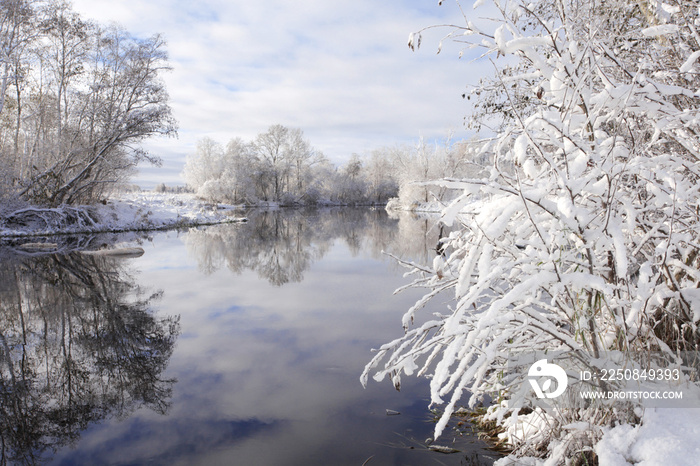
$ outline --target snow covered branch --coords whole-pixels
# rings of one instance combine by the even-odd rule
[[[700,15],[695,2],[680,0],[673,3],[582,0],[530,1],[494,1],[487,11],[496,26],[489,32],[467,26],[470,34],[459,38],[488,49],[497,74],[472,91],[476,104],[473,128],[497,128],[483,144],[492,162],[489,174],[481,179],[445,179],[435,184],[463,192],[444,210],[441,221],[448,225],[459,219],[461,226],[445,240],[445,263],[434,263],[431,290],[421,304],[437,290],[451,289],[455,297],[449,313],[407,332],[405,337],[381,348],[365,369],[380,378],[389,373],[396,385],[402,375],[418,371],[431,377],[432,404],[447,403],[435,435],[439,435],[457,404],[468,391],[470,406],[487,394],[503,401],[490,407],[490,416],[513,428],[522,407],[537,407],[551,423],[546,450],[561,462],[568,454],[564,434],[558,426],[583,421],[603,426],[622,414],[591,405],[565,411],[543,407],[529,390],[518,389],[522,377],[503,375],[503,360],[524,351],[575,351],[598,358],[612,351],[637,352],[662,351],[672,360],[674,352],[696,349],[700,343],[699,258],[700,102],[700,42],[696,31]],[[511,437],[522,454],[536,452],[532,439]],[[415,306],[403,320],[404,326],[414,321]]]

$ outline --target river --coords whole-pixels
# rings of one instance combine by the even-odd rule
[[[291,210],[250,212],[249,222],[120,238],[145,249],[143,257],[116,259],[70,252],[58,254],[17,254],[5,247],[0,274],[0,342],[3,354],[0,392],[2,457],[9,464],[39,464],[326,465],[490,465],[496,457],[465,425],[454,423],[436,443],[460,451],[449,455],[429,450],[425,440],[432,436],[433,416],[428,409],[428,380],[405,376],[399,393],[387,379],[362,387],[358,378],[373,349],[402,335],[401,316],[422,294],[416,289],[394,295],[392,291],[408,282],[403,269],[382,250],[418,262],[432,262],[438,233],[430,220],[405,214],[392,218],[382,210],[344,208],[325,210]],[[115,240],[93,237],[60,240],[92,245]],[[439,311],[447,297],[428,304]]]

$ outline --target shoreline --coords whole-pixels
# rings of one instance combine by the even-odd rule
[[[165,194],[145,192],[121,194],[104,204],[47,208],[29,206],[10,212],[0,219],[0,239],[11,239],[79,235],[142,232],[172,230],[227,223],[240,223],[248,220],[243,216],[234,216],[230,214],[237,208],[219,208],[206,203],[189,194]]]
[[[233,205],[222,203],[214,203],[200,199],[191,193],[160,193],[148,191],[119,194],[103,204],[72,206],[63,206],[52,208],[27,206],[8,213],[0,219],[0,240],[6,239],[93,234],[141,232],[175,230],[203,226],[232,223],[239,223],[247,221],[245,215],[235,216],[235,212],[243,212],[255,209],[316,209],[345,207],[358,208],[385,208],[386,204],[371,203],[359,204],[322,203],[311,205],[298,204],[286,205],[275,202],[264,202],[248,205]]]

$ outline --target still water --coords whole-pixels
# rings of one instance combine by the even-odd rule
[[[140,258],[116,259],[65,252],[57,254],[19,254],[6,245],[3,249],[0,277],[0,415],[0,464],[17,464],[348,465],[492,464],[494,457],[473,434],[460,435],[465,427],[448,430],[438,442],[461,451],[448,455],[427,450],[425,440],[432,435],[432,415],[428,409],[428,380],[404,377],[400,393],[386,380],[362,387],[358,379],[373,349],[401,335],[401,315],[422,295],[418,289],[392,295],[395,289],[407,283],[403,268],[381,251],[419,262],[431,262],[438,236],[430,221],[405,215],[393,219],[381,210],[341,209],[336,210],[252,212],[248,223],[217,226],[125,239],[146,249]],[[77,243],[97,245],[113,238],[61,238],[61,247],[67,251]],[[438,311],[444,309],[446,298],[430,304]]]

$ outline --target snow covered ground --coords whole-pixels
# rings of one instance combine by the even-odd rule
[[[622,424],[612,428],[605,429],[602,437],[594,447],[599,466],[695,466],[700,464],[700,408],[650,408],[643,413],[641,425]],[[520,435],[538,436],[547,422],[547,416],[536,411],[518,419]],[[561,463],[555,458],[528,458],[506,457],[496,462],[496,466],[555,466]]]
[[[231,206],[218,206],[207,204],[190,194],[180,194],[145,192],[123,194],[105,203],[92,206],[62,207],[52,209],[30,208],[21,209],[0,218],[0,237],[49,235],[53,234],[105,232],[164,229],[216,223],[234,222],[244,220]]]
[[[664,408],[646,409],[640,427],[624,424],[608,430],[596,447],[600,466],[627,466],[632,464],[637,466],[678,465],[696,465],[700,463],[700,409]]]

